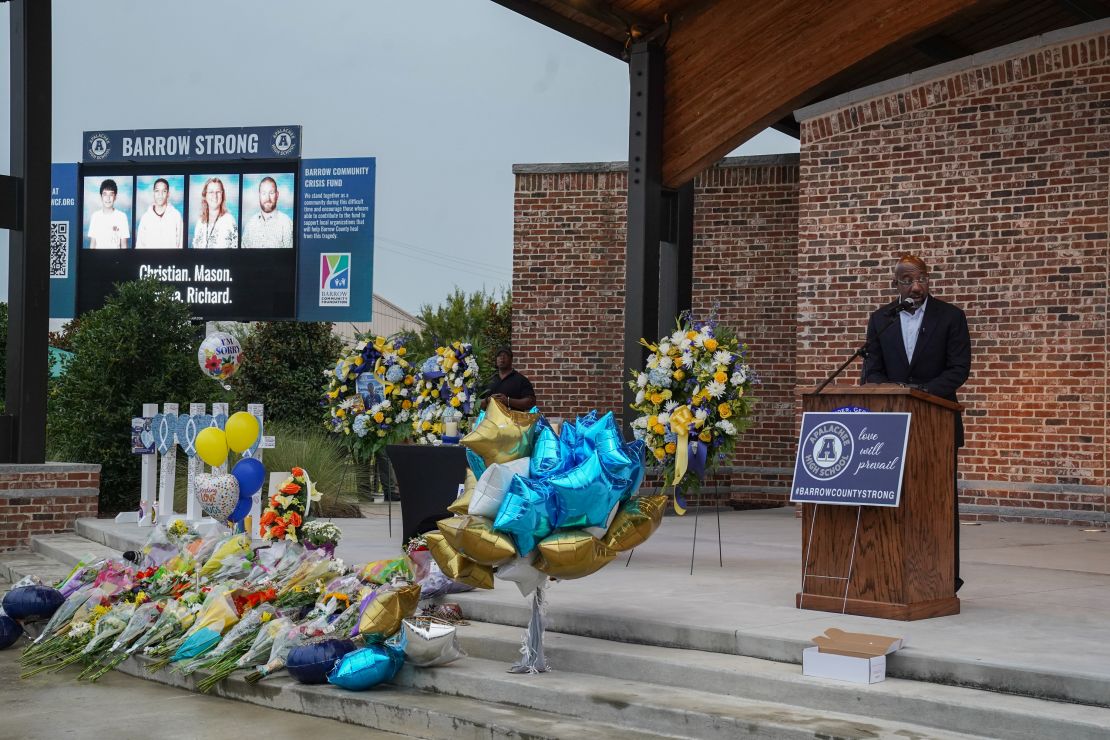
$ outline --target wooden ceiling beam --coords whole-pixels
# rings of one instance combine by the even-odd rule
[[[493,2],[613,57],[624,60],[625,56],[625,47],[623,42],[597,30],[576,22],[554,10],[530,0],[493,0]]]
[[[846,0],[837,4],[821,0],[771,0],[747,5],[741,13],[730,0],[700,4],[696,10],[676,12],[666,47],[664,122],[663,183],[677,188],[761,130],[784,118],[799,106],[812,101],[811,92],[831,77],[896,44],[918,39],[947,19],[991,0]]]

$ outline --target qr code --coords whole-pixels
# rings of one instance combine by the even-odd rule
[[[50,225],[50,278],[68,278],[69,234],[69,221],[52,221]]]

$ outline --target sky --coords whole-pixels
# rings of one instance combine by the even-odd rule
[[[487,0],[331,0],[314,4],[284,0],[193,0],[187,4],[144,0],[53,0],[53,161],[80,161],[82,131],[97,129],[180,128],[297,124],[303,125],[302,157],[377,157],[374,292],[414,313],[424,304],[436,305],[454,289],[497,292],[511,287],[514,163],[620,161],[627,159],[627,65]],[[9,9],[0,5],[0,101],[0,172],[9,174]],[[796,139],[766,130],[733,154],[798,152]],[[0,229],[0,297],[7,297],[7,233]]]

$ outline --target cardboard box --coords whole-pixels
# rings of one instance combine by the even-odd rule
[[[860,633],[852,633],[832,627],[813,639],[815,646],[803,650],[803,675],[868,684],[884,681],[886,673],[886,656],[901,648],[905,642],[902,638]]]

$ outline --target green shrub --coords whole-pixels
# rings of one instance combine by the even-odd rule
[[[454,341],[472,342],[479,365],[480,378],[490,377],[495,369],[494,355],[498,347],[511,344],[511,296],[507,291],[498,298],[495,294],[479,291],[468,295],[457,288],[437,308],[425,303],[420,309],[419,317],[424,324],[424,329],[414,335],[407,343],[410,361],[419,362],[433,354],[436,348]]]
[[[323,370],[333,367],[342,349],[342,341],[332,333],[332,324],[325,322],[259,322],[243,339],[242,346],[244,357],[242,365],[229,382],[235,394],[235,408],[244,409],[248,403],[265,403],[265,419],[315,425],[320,415],[320,401],[324,383]]]
[[[59,460],[101,464],[100,513],[109,514],[138,506],[140,460],[130,452],[130,418],[141,413],[143,403],[177,402],[186,410],[189,402],[228,401],[228,395],[218,384],[206,378],[196,365],[196,350],[203,328],[191,325],[188,306],[173,299],[173,288],[151,280],[120,284],[102,309],[85,313],[71,337],[73,354],[65,374],[50,386],[48,430],[51,453]]]

